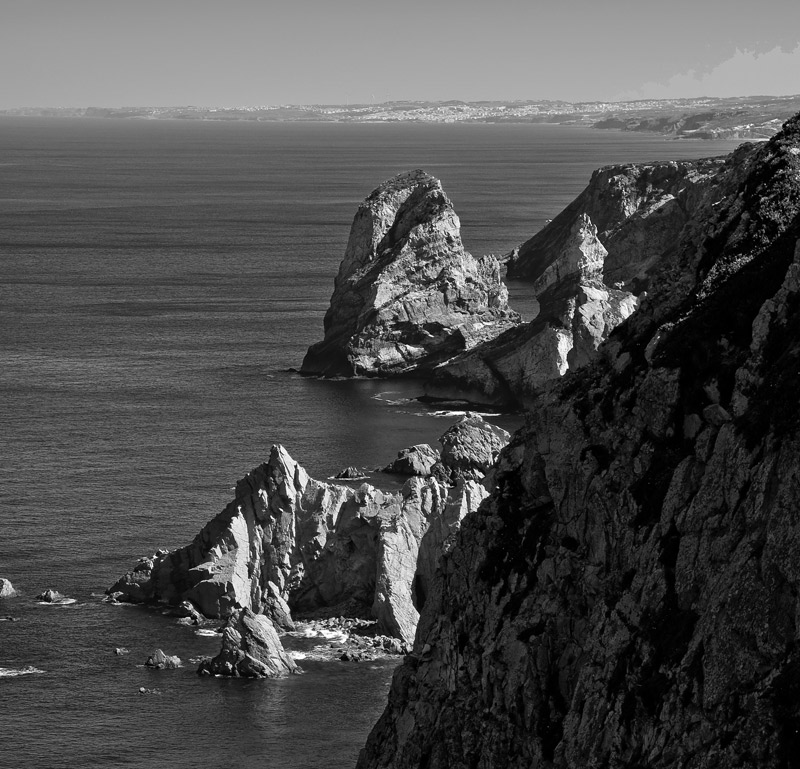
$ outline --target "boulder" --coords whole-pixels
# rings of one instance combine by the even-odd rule
[[[271,621],[263,615],[255,614],[249,609],[243,607],[230,615],[223,632],[221,651],[217,656],[200,664],[197,674],[257,678],[272,678],[302,672],[292,659],[284,650],[277,633]]]
[[[49,603],[62,603],[69,600],[66,596],[55,590],[51,589],[48,589],[37,596],[38,600]]]
[[[0,578],[0,599],[16,597],[17,592],[14,588],[10,580],[4,578]]]
[[[500,277],[500,265],[493,256],[477,259],[464,250],[460,236],[460,222],[439,181],[421,170],[399,174],[376,188],[358,208],[324,323],[325,339],[309,348],[300,372],[330,376],[386,376],[431,370],[434,365],[495,336],[520,322],[519,315],[508,308],[506,288]]]
[[[460,478],[472,480],[479,480],[483,478],[495,462],[500,452],[510,439],[510,434],[498,426],[486,421],[479,414],[469,413],[444,433],[439,440],[442,445],[441,462],[452,478]]]
[[[431,475],[434,467],[440,459],[439,452],[427,444],[419,444],[401,450],[394,461],[382,468],[383,472],[394,474],[417,476],[425,477]]]
[[[161,649],[157,649],[154,653],[148,657],[145,663],[145,667],[150,667],[156,669],[176,669],[182,666],[181,659],[177,656],[165,654]],[[118,653],[125,653],[123,651]]]

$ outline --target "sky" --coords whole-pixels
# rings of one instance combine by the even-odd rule
[[[574,101],[749,95],[787,95],[800,93],[800,0],[761,0],[742,4],[725,0],[365,0],[0,0],[0,109],[39,106],[237,106],[366,103],[394,100],[496,100],[559,99]]]

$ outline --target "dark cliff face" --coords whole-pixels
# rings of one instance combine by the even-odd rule
[[[694,216],[708,189],[716,185],[725,168],[725,157],[689,161],[668,161],[650,164],[632,164],[608,166],[594,172],[585,190],[544,228],[519,247],[518,251],[508,265],[508,276],[537,282],[548,271],[577,219],[582,216],[588,217],[597,229],[597,238],[608,252],[603,265],[602,279],[608,285],[622,284],[627,288],[635,284],[646,289],[646,272],[665,253],[673,249],[684,225]]]
[[[797,115],[766,145],[743,147],[730,159],[721,197],[687,222],[679,245],[657,271],[649,299],[613,335],[594,364],[566,378],[540,403],[499,460],[492,496],[464,522],[454,547],[443,557],[420,619],[414,653],[396,673],[387,707],[360,758],[359,767],[448,769],[534,767],[784,767],[797,765],[800,737],[800,416],[797,394],[800,362],[800,119]]]

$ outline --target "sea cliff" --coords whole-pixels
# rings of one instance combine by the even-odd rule
[[[395,674],[388,705],[359,759],[359,769],[566,767],[784,767],[794,765],[800,744],[800,646],[800,577],[797,554],[800,543],[800,416],[796,391],[800,364],[800,119],[797,115],[767,144],[744,146],[717,166],[716,193],[691,210],[675,242],[652,263],[648,294],[635,312],[612,333],[595,360],[543,393],[495,467],[490,497],[466,519],[439,563],[439,576],[429,587],[412,654]]]

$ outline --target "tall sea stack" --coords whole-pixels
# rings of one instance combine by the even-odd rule
[[[421,170],[399,174],[376,188],[360,206],[354,219],[345,255],[336,278],[331,303],[324,320],[325,339],[309,348],[302,365],[302,373],[330,376],[383,376],[425,371],[460,352],[493,337],[519,322],[519,316],[508,308],[506,288],[500,277],[500,266],[493,256],[476,259],[464,249],[460,235],[460,222],[439,181]]]

